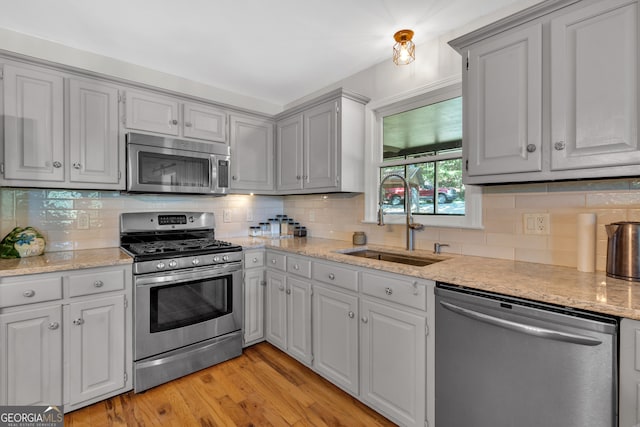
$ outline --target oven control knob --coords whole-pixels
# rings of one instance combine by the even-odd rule
[[[225,260],[225,262],[229,261],[229,257],[228,255],[224,255],[222,258],[224,262]]]
[[[218,256],[214,256],[213,258],[213,262],[220,262],[220,257]]]
[[[195,258],[192,260],[192,264],[194,265],[198,265],[200,262],[201,261],[197,258]]]
[[[163,262],[159,262],[156,266],[157,269],[160,270],[164,269],[165,268],[165,264]]]
[[[170,268],[175,268],[177,266],[177,262],[175,260],[171,260],[173,261],[170,261],[168,265],[169,265]]]

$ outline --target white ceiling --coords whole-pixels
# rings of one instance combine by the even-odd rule
[[[394,32],[404,27],[415,30],[414,41],[418,44],[460,27],[480,17],[514,4],[520,0],[176,0],[0,0],[0,27],[186,78],[194,81],[283,105],[390,58]]]

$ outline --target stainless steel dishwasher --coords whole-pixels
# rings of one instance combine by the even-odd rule
[[[568,308],[549,305],[438,283],[436,288],[435,387],[435,426],[440,427],[612,427],[617,426],[617,319]]]

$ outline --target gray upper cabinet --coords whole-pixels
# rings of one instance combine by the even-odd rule
[[[126,96],[126,128],[130,129],[179,137],[197,139],[215,142],[227,142],[226,122],[227,116],[225,111],[203,104],[192,102],[184,102],[180,99],[149,92],[128,90]]]
[[[231,180],[231,190],[235,192],[261,192],[268,193],[274,191],[274,125],[272,121],[244,116],[236,116],[232,115],[230,119]]]
[[[3,171],[2,184],[10,186],[32,186],[58,188],[124,189],[124,152],[123,141],[119,133],[119,88],[97,80],[71,77],[43,67],[6,63],[3,67],[4,110],[5,114],[3,146]]]
[[[333,191],[346,192],[362,192],[364,188],[363,156],[364,152],[364,106],[369,99],[339,89],[280,114],[277,118],[277,145],[276,150],[277,168],[276,189],[281,194],[295,194]]]
[[[467,172],[469,176],[519,172],[540,171],[542,166],[541,146],[542,142],[542,28],[539,24],[507,35],[479,43],[469,49],[468,64],[464,105],[466,121],[464,130],[466,151],[468,156]]]
[[[121,178],[120,170],[124,170],[124,153],[121,154],[118,122],[119,92],[117,88],[100,82],[87,81],[76,79],[69,79],[69,138],[71,167],[70,168],[70,182],[114,184],[117,188]]]
[[[4,112],[4,156],[3,163],[5,180],[15,180],[61,182],[65,180],[65,164],[63,108],[63,75],[48,70],[4,64],[3,70]]]
[[[451,45],[463,55],[464,136],[463,155],[466,161],[464,182],[473,184],[556,180],[636,175],[640,157],[637,135],[638,98],[637,93],[638,65],[638,0],[549,0],[452,41]]]

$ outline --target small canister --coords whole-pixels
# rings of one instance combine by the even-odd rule
[[[352,240],[353,244],[356,245],[365,245],[366,243],[366,236],[364,232],[360,231],[356,231],[353,235]]]
[[[249,236],[252,237],[256,237],[261,236],[261,230],[259,226],[250,226],[249,229]]]
[[[269,237],[271,236],[270,225],[268,222],[262,222],[260,223],[260,227],[261,235],[264,237]]]

